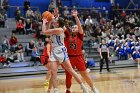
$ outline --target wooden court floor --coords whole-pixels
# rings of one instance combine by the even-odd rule
[[[138,68],[134,68],[132,69],[129,68],[125,69],[113,69],[111,73],[107,73],[105,70],[101,75],[98,71],[91,71],[90,74],[92,78],[95,83],[96,87],[99,89],[100,93],[140,93],[140,70],[136,69]],[[36,76],[24,77],[8,79],[1,79],[0,82],[0,93],[45,93],[45,89],[43,88],[43,84],[45,76],[45,75],[41,76]],[[58,75],[59,83],[59,92],[61,93],[65,93],[65,76],[64,74],[60,74]],[[71,89],[72,91],[72,93],[83,93],[80,88],[80,86],[76,83],[74,79],[73,80],[73,84]],[[51,93],[53,93],[52,91]]]

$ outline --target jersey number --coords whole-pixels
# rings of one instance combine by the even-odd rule
[[[76,49],[76,44],[70,44],[70,48],[72,49]]]

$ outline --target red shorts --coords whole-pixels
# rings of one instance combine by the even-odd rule
[[[75,68],[79,71],[85,71],[86,69],[85,61],[83,57],[83,55],[79,55],[81,56],[69,56],[70,62],[73,68],[75,69]]]
[[[40,60],[43,65],[46,65],[49,61],[49,57],[45,56],[41,55],[43,56],[40,56]]]

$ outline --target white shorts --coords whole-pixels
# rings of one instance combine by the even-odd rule
[[[51,63],[52,62],[57,61],[59,61],[60,64],[65,61],[69,59],[68,56],[66,47],[64,45],[63,47],[61,46],[62,47],[53,48],[50,58]]]

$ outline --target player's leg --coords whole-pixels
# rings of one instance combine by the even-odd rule
[[[50,93],[50,91],[52,87],[52,82],[50,78],[51,78],[51,73],[50,62],[48,62],[45,66],[48,70],[48,72],[46,76],[46,80],[44,84],[45,84],[45,86],[47,89],[47,93]]]
[[[66,93],[71,93],[70,89],[72,84],[72,75],[66,70],[65,69],[66,77],[66,90],[67,88]],[[72,68],[76,67],[75,66],[73,58],[74,59],[73,57],[69,57]]]
[[[65,69],[66,78],[66,82],[65,80],[66,86],[66,93],[71,93],[70,90],[72,82],[72,75],[66,70]]]
[[[66,61],[62,63],[62,64],[66,70],[70,73],[81,86],[82,90],[83,88],[84,93],[89,93],[89,92],[88,88],[84,85],[82,81],[78,75],[74,70],[71,65],[69,60],[66,60]]]
[[[57,73],[59,65],[60,64],[56,61],[57,62],[53,62],[55,61],[51,62],[50,66],[51,68],[51,78],[54,90],[54,93],[58,93],[58,86]]]
[[[96,89],[90,76],[86,69],[86,67],[83,56],[79,56],[75,58],[75,65],[77,69],[81,75],[87,83],[91,88],[91,89],[94,93],[98,93],[100,92]]]

